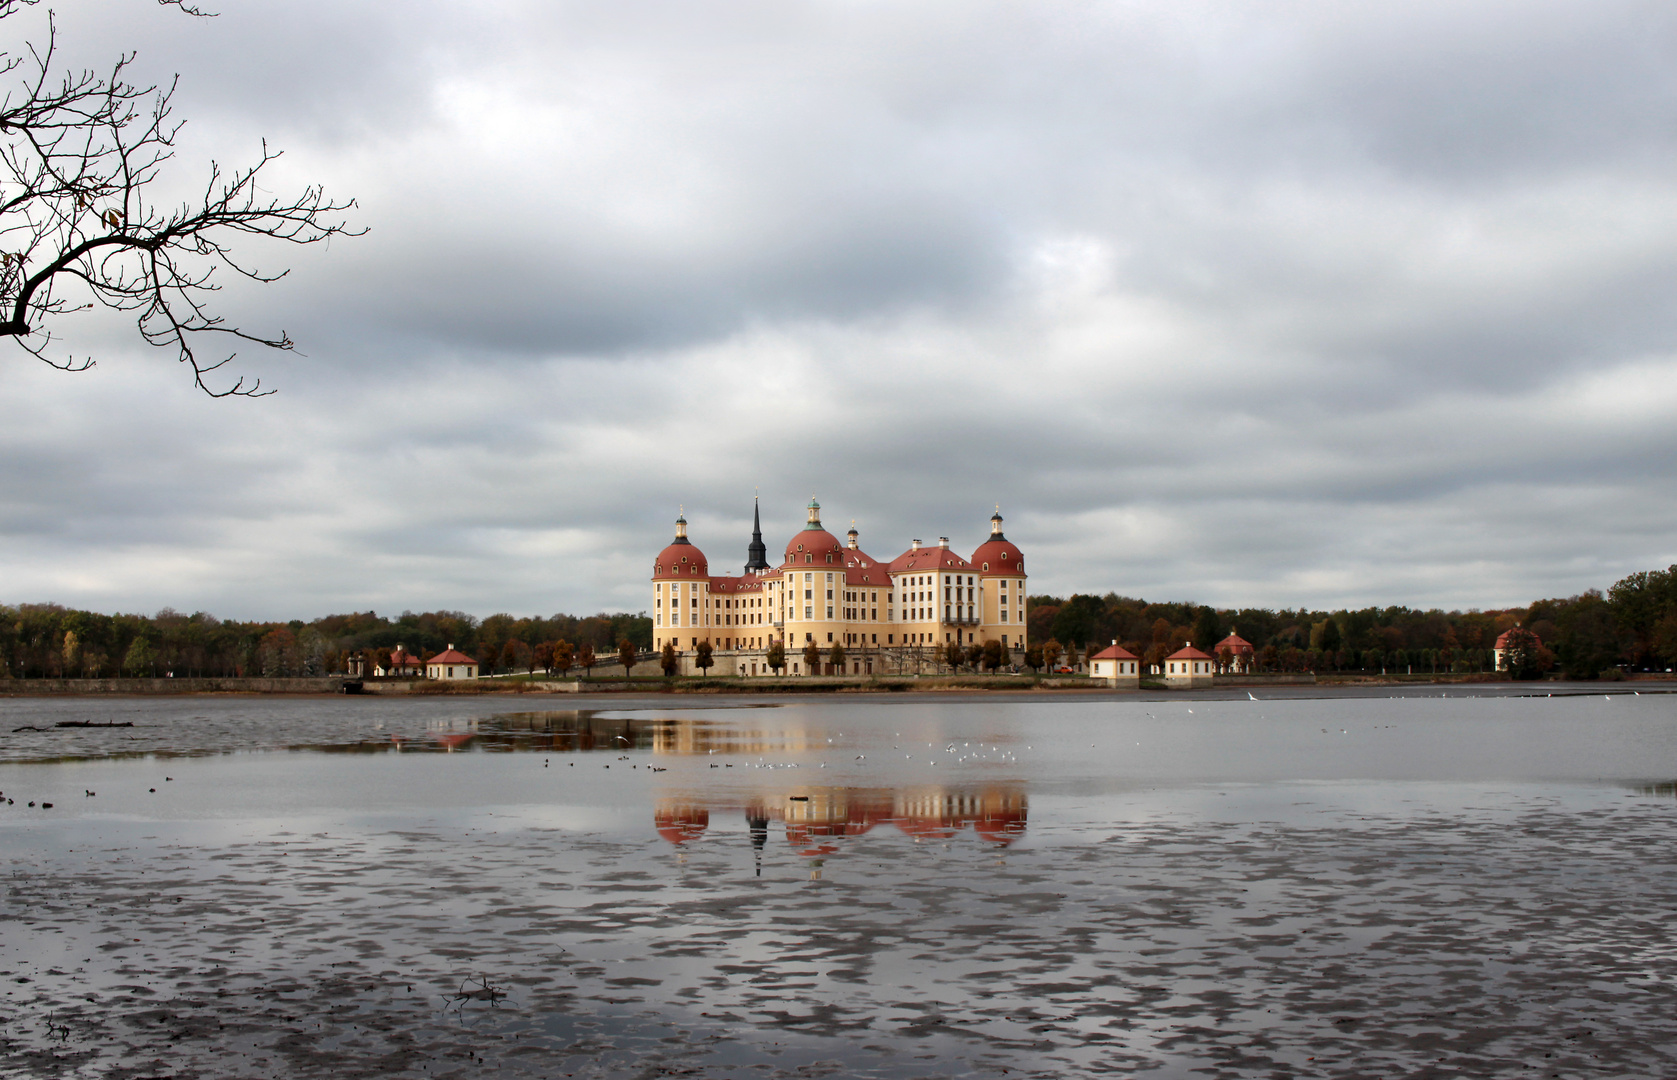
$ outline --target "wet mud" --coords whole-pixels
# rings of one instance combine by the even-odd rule
[[[345,762],[341,755],[256,753],[209,764],[145,758],[0,767],[5,785],[57,783],[58,812],[8,807],[0,821],[0,1074],[35,1077],[484,1077],[1647,1077],[1677,1075],[1676,804],[1670,783],[1190,782],[1098,784],[1099,762],[1067,781],[1064,762],[1143,745],[1154,726],[1067,727],[1054,732],[1054,766],[1033,763],[1044,732],[985,719],[971,742],[922,739],[937,765],[907,755],[910,709],[857,737],[854,713],[831,722],[617,729],[515,718],[465,739],[419,722],[411,730],[436,753]],[[1300,746],[1341,747],[1378,729],[1329,728],[1312,717],[1295,725]],[[263,778],[275,768],[320,807],[268,804]],[[1658,716],[1633,746],[1642,761],[1663,753]],[[195,784],[215,788],[211,808],[189,801]],[[350,790],[357,775],[384,794],[363,799]]]

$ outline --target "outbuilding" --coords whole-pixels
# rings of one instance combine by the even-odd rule
[[[1193,647],[1191,643],[1185,643],[1184,648],[1166,657],[1164,664],[1166,684],[1172,688],[1188,689],[1212,685],[1215,662],[1212,657]]]
[[[455,649],[451,642],[445,651],[431,658],[426,665],[427,678],[446,681],[474,679],[478,677],[478,662]]]
[[[1092,678],[1104,680],[1109,687],[1134,689],[1139,688],[1139,658],[1122,647],[1114,640],[1108,648],[1090,657],[1090,674]]]

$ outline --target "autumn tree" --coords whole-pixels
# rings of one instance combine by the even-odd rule
[[[153,652],[148,641],[142,637],[135,637],[128,648],[122,665],[125,672],[132,676],[150,674],[153,662]]]
[[[584,642],[581,647],[577,660],[578,665],[582,667],[587,675],[591,676],[592,667],[597,663],[594,647],[592,643]]]
[[[1039,671],[1045,663],[1045,654],[1043,646],[1031,645],[1024,652],[1024,663],[1035,672]]]
[[[708,669],[714,665],[713,648],[710,640],[706,638],[696,646],[694,664],[700,669],[702,674],[708,675]]]
[[[819,668],[821,660],[821,650],[815,642],[812,640],[806,643],[803,652],[803,658],[806,669],[806,674],[815,675],[820,673]]]
[[[562,676],[568,673],[575,663],[575,649],[571,642],[564,640],[558,640],[552,644],[552,668]]]
[[[953,672],[958,672],[965,660],[965,650],[962,645],[951,640],[945,645],[943,659],[945,664],[950,667]]]
[[[267,172],[281,154],[263,143],[253,165],[228,171],[211,161],[197,185],[198,195],[176,202],[183,185],[166,175],[182,128],[171,107],[177,83],[147,86],[129,80],[136,54],[122,53],[102,71],[62,68],[54,16],[45,10],[39,30],[8,35],[30,38],[23,51],[0,53],[0,72],[17,80],[0,104],[0,337],[10,337],[33,356],[60,370],[85,371],[93,360],[54,354],[55,329],[73,312],[100,307],[133,315],[142,341],[169,350],[191,370],[194,384],[213,397],[262,395],[260,380],[235,379],[212,387],[209,377],[231,361],[242,342],[287,351],[294,347],[286,333],[253,332],[229,323],[211,307],[227,276],[268,284],[288,273],[252,263],[234,244],[252,237],[298,245],[316,245],[336,236],[361,234],[342,218],[355,202],[330,199],[318,185],[275,197]],[[0,0],[0,22],[23,19],[33,0]],[[159,0],[193,15],[202,14],[180,0]]]
[[[847,655],[842,643],[835,642],[829,651],[827,659],[832,665],[837,674],[845,674],[845,666],[847,662]]]
[[[1051,638],[1041,646],[1042,663],[1051,671],[1057,667],[1062,654],[1062,647],[1056,639]]]
[[[679,668],[679,660],[672,640],[666,640],[660,658],[660,666],[666,678],[674,676]]]
[[[625,637],[618,644],[618,660],[623,665],[626,679],[631,676],[633,667],[638,660],[638,652],[636,644]]]
[[[786,666],[786,650],[783,642],[779,640],[774,640],[769,647],[765,659],[766,663],[778,676]]]
[[[534,664],[545,672],[551,674],[552,670],[552,658],[553,650],[552,643],[543,641],[535,645],[532,650],[532,660]]]
[[[1005,661],[1005,653],[1001,642],[995,638],[984,643],[984,654],[983,659],[984,667],[992,673],[999,669]]]
[[[1503,667],[1513,679],[1536,679],[1543,669],[1542,645],[1536,634],[1526,627],[1517,625],[1507,631],[1503,641]]]

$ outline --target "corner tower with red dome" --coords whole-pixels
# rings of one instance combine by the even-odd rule
[[[711,643],[715,675],[767,675],[770,647],[784,646],[784,674],[864,676],[938,671],[949,645],[969,647],[995,641],[1005,646],[1005,663],[1012,666],[1027,643],[1026,577],[1022,552],[1003,535],[1000,510],[991,518],[991,535],[968,560],[955,553],[945,536],[933,547],[916,540],[896,559],[881,563],[862,549],[853,524],[845,544],[822,526],[820,502],[809,500],[804,527],[787,541],[779,567],[768,567],[757,513],[744,574],[737,577],[710,575],[704,555],[687,538],[685,517],[678,518],[675,539],[654,559],[654,648],[675,647],[687,672],[701,642]]]

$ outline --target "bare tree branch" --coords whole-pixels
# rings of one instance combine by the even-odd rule
[[[11,337],[26,351],[61,371],[85,371],[94,361],[50,357],[54,317],[99,306],[134,313],[140,336],[150,345],[171,350],[192,370],[194,383],[212,397],[264,395],[259,379],[212,386],[205,378],[230,363],[238,352],[198,351],[219,336],[281,350],[294,349],[290,336],[254,333],[226,323],[208,304],[220,287],[214,275],[219,268],[256,282],[276,282],[289,271],[262,271],[237,259],[230,244],[242,234],[304,246],[366,231],[347,224],[343,215],[357,203],[333,200],[317,185],[289,198],[267,197],[257,183],[262,171],[281,156],[264,142],[256,164],[228,172],[212,161],[201,197],[165,207],[147,197],[173,155],[182,123],[171,117],[176,85],[139,87],[126,78],[135,54],[123,53],[107,71],[56,71],[57,30],[49,12],[43,41],[28,43],[26,56],[0,52],[0,75],[17,74],[20,81],[0,99],[0,337]],[[37,0],[0,0],[1,22]],[[157,0],[198,18],[214,16],[183,0]]]

